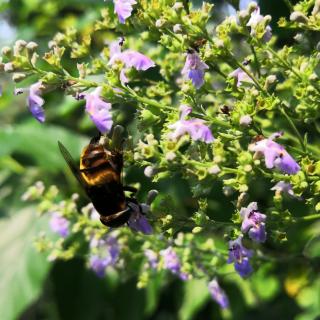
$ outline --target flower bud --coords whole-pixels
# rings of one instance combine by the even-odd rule
[[[4,71],[9,73],[14,71],[14,66],[12,62],[8,62],[10,63],[5,63],[4,66]]]
[[[165,20],[161,18],[157,20],[156,19],[155,25],[157,28],[161,28],[165,23]]]
[[[301,23],[306,23],[308,22],[308,18],[301,12],[297,11],[295,11],[291,13],[290,17],[290,21]]]
[[[175,24],[173,27],[174,34],[175,33],[181,33],[182,31],[182,29],[181,24]]]
[[[147,166],[144,170],[144,175],[149,178],[153,177],[156,172],[155,173],[155,168],[151,166]]]
[[[27,42],[23,40],[17,40],[14,45],[13,49],[14,53],[14,56],[18,56],[26,46],[27,44]]]
[[[36,50],[38,48],[38,44],[32,41],[30,42],[26,45],[27,50],[32,51]]]
[[[218,174],[221,170],[218,165],[214,165],[208,169],[208,173],[214,175]]]
[[[1,51],[2,55],[7,57],[11,57],[12,51],[12,49],[10,47],[6,46],[2,48]]]
[[[240,125],[247,127],[252,123],[252,119],[250,115],[243,115],[242,117],[241,115],[240,122],[239,120]]]
[[[12,77],[12,80],[17,83],[25,79],[26,78],[26,74],[22,73],[14,73]]]
[[[158,191],[156,190],[150,190],[148,193],[146,204],[149,205],[154,201],[158,194]]]
[[[183,3],[181,2],[176,2],[173,6],[172,8],[176,11],[183,9]]]
[[[224,186],[223,189],[223,194],[227,197],[229,197],[233,195],[234,193],[234,189],[228,186]]]
[[[170,152],[167,152],[165,157],[167,161],[173,161],[176,157],[176,153],[172,151],[168,151]]]

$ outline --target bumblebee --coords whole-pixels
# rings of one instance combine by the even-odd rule
[[[123,167],[123,154],[122,149],[119,145],[119,132],[124,130],[121,126],[115,127],[113,137],[111,142],[104,136],[92,138],[90,142],[83,150],[80,157],[80,166],[76,165],[72,157],[64,145],[58,140],[59,148],[65,160],[72,172],[83,188],[90,199],[94,207],[100,215],[100,221],[105,225],[109,227],[118,227],[128,222],[132,214],[138,210],[142,213],[139,203],[134,197],[126,197],[125,191],[138,192],[135,188],[128,186],[123,186],[121,179],[121,175]]]

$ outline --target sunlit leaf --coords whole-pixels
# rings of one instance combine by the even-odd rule
[[[0,222],[0,251],[1,249],[0,264],[1,275],[0,282],[0,288],[2,295],[0,301],[1,319],[10,320],[17,319],[18,315],[31,303],[37,298],[41,291],[43,283],[49,269],[49,265],[44,256],[38,253],[33,246],[33,239],[37,236],[39,231],[45,229],[44,225],[47,225],[46,217],[38,218],[33,207],[29,207],[18,213],[13,217],[9,219],[2,219]]]

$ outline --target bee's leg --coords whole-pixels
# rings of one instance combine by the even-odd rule
[[[126,191],[128,191],[132,193],[132,195],[135,195],[138,191],[138,189],[134,187],[130,186],[123,186],[123,190]]]

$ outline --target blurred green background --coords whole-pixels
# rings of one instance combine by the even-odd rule
[[[204,281],[196,280],[184,283],[171,277],[166,279],[159,277],[152,280],[145,290],[137,290],[135,278],[121,279],[115,274],[111,274],[104,280],[97,278],[94,273],[86,269],[81,259],[63,262],[48,263],[44,256],[35,252],[32,242],[41,230],[49,230],[47,217],[38,218],[33,206],[21,201],[21,196],[31,184],[40,179],[47,185],[56,184],[61,190],[62,197],[77,191],[76,183],[70,176],[57,147],[57,140],[63,141],[72,154],[78,154],[89,138],[96,133],[79,102],[58,92],[51,93],[46,96],[46,109],[48,122],[42,126],[31,117],[26,107],[25,95],[13,96],[14,84],[8,76],[1,75],[0,83],[3,88],[3,94],[0,100],[0,290],[0,320],[23,319],[94,319],[167,319],[215,319],[228,318],[210,298]],[[292,265],[286,260],[276,265],[266,263],[247,282],[236,277],[222,284],[230,298],[233,319],[314,319],[319,318],[320,302],[320,278],[315,274],[307,274],[310,262],[301,257]],[[47,49],[48,42],[56,32],[67,26],[82,28],[99,17],[99,9],[106,5],[103,0],[51,0],[47,1],[33,0],[0,0],[0,46],[11,45],[18,39],[32,40],[38,42],[41,52]],[[181,210],[193,210],[190,192],[184,180],[178,178],[173,186],[170,180],[155,186],[160,190],[169,190]],[[289,16],[287,8],[281,0],[269,0],[260,2],[263,14],[271,14],[274,18],[272,27],[282,43],[290,42],[291,35],[278,29],[275,22],[280,16]],[[212,1],[216,4],[215,19],[220,20],[226,15],[232,14],[239,5],[238,1],[221,1]],[[210,197],[210,206],[223,213],[231,206],[228,201],[222,200],[221,186],[217,186]],[[153,186],[143,175],[141,169],[130,169],[127,178],[129,183],[139,181],[143,186],[141,194]],[[257,200],[264,201],[263,188],[256,186]],[[248,1],[241,1],[240,6],[244,8]],[[194,1],[198,6],[203,1]],[[312,285],[306,285],[311,280]]]

